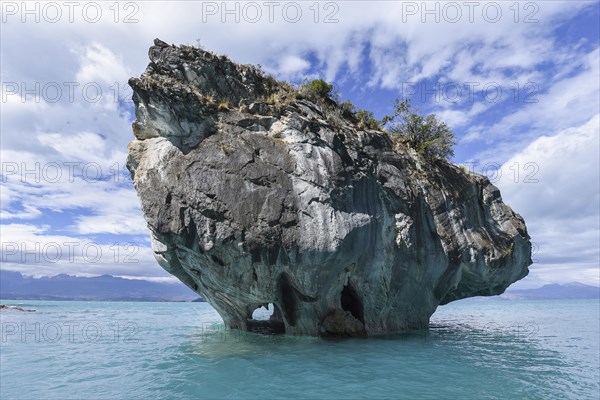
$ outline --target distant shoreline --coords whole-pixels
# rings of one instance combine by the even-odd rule
[[[207,303],[206,300],[200,298],[192,300],[168,300],[136,299],[84,299],[48,298],[0,298],[0,305],[3,305],[3,302],[8,301],[49,301],[72,302],[104,302],[127,303]],[[496,301],[501,302],[544,301],[569,301],[592,300],[596,300],[600,301],[600,297],[561,298],[509,298],[499,295],[497,296],[480,296],[462,299],[447,304],[452,304],[458,302],[481,302]]]
[[[186,303],[205,302],[205,300],[200,298],[188,300],[179,300],[157,299],[138,299],[134,298],[118,299],[93,299],[71,298],[58,298],[36,297],[2,297],[0,300],[0,304],[5,301],[61,301],[74,302],[78,301],[95,302],[136,302],[143,303],[141,302],[158,303]]]

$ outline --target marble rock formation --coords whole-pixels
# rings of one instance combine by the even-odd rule
[[[359,128],[356,117],[331,100],[313,102],[288,85],[263,74],[257,67],[237,64],[223,56],[187,46],[171,46],[157,39],[149,52],[150,64],[140,78],[130,79],[137,118],[132,127],[136,138],[130,143],[128,163],[153,240],[153,249],[160,265],[206,299],[219,313],[228,327],[259,332],[283,332],[294,335],[367,336],[427,328],[430,317],[439,305],[468,297],[501,294],[512,283],[526,276],[531,262],[531,246],[523,219],[501,200],[500,192],[486,177],[466,171],[446,161],[426,159],[401,143],[395,144],[387,132]],[[252,320],[253,310],[271,303],[274,310],[269,320]]]

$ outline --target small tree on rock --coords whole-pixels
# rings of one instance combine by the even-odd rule
[[[321,79],[317,79],[309,82],[305,81],[305,83],[301,86],[299,90],[300,94],[312,101],[318,103],[326,102],[330,102],[334,101],[333,85],[332,85]]]
[[[452,147],[456,142],[454,134],[448,126],[443,122],[438,120],[436,114],[430,114],[425,117],[420,115],[410,104],[409,100],[401,101],[397,99],[395,102],[395,115],[383,117],[382,124],[390,123],[389,131],[393,134],[399,135],[400,139],[425,157],[446,159],[455,155]]]

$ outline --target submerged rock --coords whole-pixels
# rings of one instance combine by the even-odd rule
[[[358,129],[356,118],[340,111],[335,102],[320,105],[298,95],[291,87],[264,76],[255,67],[235,64],[225,57],[186,46],[174,47],[157,40],[150,50],[150,64],[141,77],[130,79],[137,118],[133,126],[136,139],[130,143],[128,164],[152,235],[155,255],[162,266],[203,297],[219,312],[228,327],[302,335],[363,336],[426,328],[436,306],[467,297],[501,294],[510,284],[527,275],[531,259],[531,246],[523,219],[502,202],[499,191],[486,177],[468,172],[443,160],[428,161],[402,144],[394,144],[386,132]],[[270,320],[257,322],[251,318],[254,310],[271,302],[275,308]]]
[[[10,310],[14,311],[31,312],[35,312],[35,310],[31,309],[25,309],[21,307],[17,306],[11,306],[0,304],[0,310]]]

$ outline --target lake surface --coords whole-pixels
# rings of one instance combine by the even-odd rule
[[[261,336],[225,330],[217,313],[207,303],[129,303],[105,302],[5,301],[1,303],[35,309],[36,312],[1,311],[0,399],[144,399],[153,398],[186,399],[204,398],[211,399],[321,398],[342,399],[364,398],[427,399],[598,399],[600,395],[599,300],[537,301],[489,301],[467,300],[440,307],[433,317],[430,333],[366,339],[328,340],[307,337]]]

